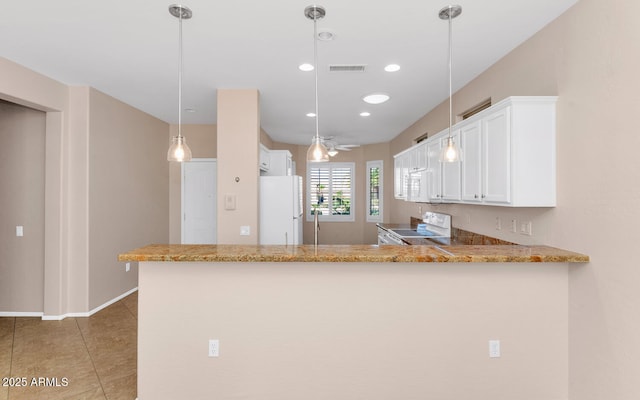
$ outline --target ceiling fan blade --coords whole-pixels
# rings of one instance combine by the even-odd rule
[[[360,147],[360,145],[356,145],[350,144],[352,145],[336,145],[335,148],[339,150],[346,151],[351,151],[353,148]]]

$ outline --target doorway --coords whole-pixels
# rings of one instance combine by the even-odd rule
[[[0,223],[3,227],[0,234],[0,315],[18,313],[22,316],[35,315],[42,315],[44,308],[45,222],[45,149],[46,113],[6,101],[0,100],[0,138],[3,144],[0,149]]]
[[[181,243],[186,244],[217,244],[217,238],[217,163],[216,159],[202,158],[182,163],[181,195],[182,199],[181,216],[182,220]]]

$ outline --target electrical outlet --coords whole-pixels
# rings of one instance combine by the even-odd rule
[[[219,340],[217,339],[211,339],[209,340],[208,351],[208,356],[211,357],[219,357]]]
[[[241,226],[240,229],[240,235],[243,236],[249,236],[250,234],[250,226]]]
[[[500,341],[498,340],[489,340],[489,357],[492,358],[499,358],[501,354],[500,347]]]
[[[127,262],[125,265],[125,271],[128,272],[129,272],[131,267],[130,262]]]
[[[531,221],[520,222],[520,234],[525,235],[531,236],[532,234],[532,225]]]
[[[501,223],[501,219],[500,217],[496,217],[496,225],[495,229],[497,230],[501,230],[502,228]]]
[[[21,237],[24,236],[24,230],[23,226],[16,226],[16,235],[17,237]]]
[[[516,233],[517,231],[517,222],[516,218],[512,218],[514,219],[511,219],[511,231],[512,233]]]

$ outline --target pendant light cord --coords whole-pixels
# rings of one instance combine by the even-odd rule
[[[448,64],[449,72],[449,138],[453,137],[452,136],[453,115],[452,106],[452,16],[450,11],[448,19],[449,27],[449,60]]]
[[[183,64],[182,33],[182,29],[183,11],[181,8],[179,11],[179,48],[178,83],[178,137],[181,137],[181,126],[182,104],[182,74]]]
[[[314,37],[313,35],[314,41],[314,61],[315,83],[315,121],[316,135],[316,139],[319,143],[320,138],[319,135],[319,111],[318,102],[319,104],[318,97],[318,76],[317,53],[317,12],[314,12]]]

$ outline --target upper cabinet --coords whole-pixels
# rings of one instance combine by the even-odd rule
[[[401,199],[406,200],[407,196],[409,173],[409,164],[411,155],[409,151],[405,151],[394,156],[394,197],[397,199]]]
[[[529,97],[520,96],[508,98],[454,126],[452,132],[455,141],[460,144],[462,151],[462,161],[458,163],[439,163],[439,151],[448,134],[448,129],[427,139],[428,174],[426,174],[430,202],[455,202],[516,207],[552,207],[556,205],[556,115],[555,108],[557,97]]]
[[[270,150],[263,145],[261,143],[259,146],[259,169],[264,172],[269,171],[270,165]]]
[[[293,174],[293,165],[291,153],[287,150],[270,150],[261,144],[260,147],[260,155],[259,162],[260,174],[263,176],[285,176]]]

